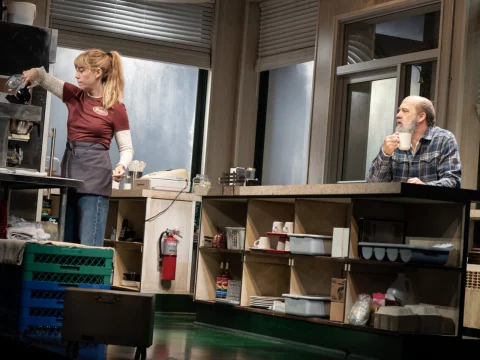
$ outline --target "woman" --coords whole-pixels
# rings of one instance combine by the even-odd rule
[[[69,201],[75,205],[67,209],[67,227],[65,237],[66,241],[79,242],[84,245],[103,246],[109,202],[112,186],[112,179],[119,182],[124,177],[125,171],[134,156],[127,113],[125,107],[121,102],[124,86],[123,72],[120,55],[114,51],[106,53],[97,49],[91,49],[80,54],[74,61],[78,86],[60,80],[45,72],[44,68],[34,68],[23,72],[23,80],[26,84],[35,82],[58,97],[67,105],[68,111],[67,129],[68,133],[67,145],[62,161],[62,177],[84,180],[84,186],[78,189],[74,196],[69,194]],[[108,151],[114,135],[120,154],[120,160],[113,171]]]

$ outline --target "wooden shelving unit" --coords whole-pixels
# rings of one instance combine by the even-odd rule
[[[454,189],[442,189],[401,184],[397,193],[390,193],[384,189],[376,193],[370,188],[368,192],[358,194],[350,190],[339,194],[332,190],[332,185],[325,185],[328,194],[288,195],[271,195],[267,197],[254,194],[254,189],[244,189],[250,195],[208,196],[203,197],[201,244],[204,236],[214,236],[218,227],[237,226],[246,228],[245,246],[243,250],[223,250],[200,247],[195,294],[195,300],[215,306],[215,280],[222,261],[229,258],[235,269],[234,279],[243,281],[240,303],[235,309],[354,329],[379,333],[392,333],[371,327],[358,327],[348,324],[348,316],[360,293],[385,293],[401,271],[411,280],[412,287],[408,304],[433,304],[445,319],[441,335],[461,335],[462,329],[464,290],[463,275],[466,268],[466,246],[465,217],[469,215],[470,204],[469,193]],[[454,249],[450,254],[445,266],[370,260],[362,259],[358,245],[361,240],[362,219],[403,222],[403,236],[400,243],[413,245],[428,246],[439,243],[451,243]],[[304,234],[333,235],[334,227],[349,228],[350,232],[348,258],[334,258],[327,256],[261,253],[249,250],[257,239],[270,231],[274,221],[294,221],[295,233]],[[331,278],[343,278],[347,279],[345,308],[343,322],[333,322],[328,319],[308,318],[282,314],[249,306],[250,296],[281,296],[286,293],[304,295],[330,294]],[[271,248],[276,248],[277,237],[271,236]],[[356,189],[351,184],[344,189]]]

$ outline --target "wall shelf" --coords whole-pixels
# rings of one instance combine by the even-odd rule
[[[242,253],[243,257],[235,257],[236,279],[242,282],[240,305],[232,307],[238,310],[251,311],[269,315],[350,328],[361,331],[397,334],[386,330],[348,325],[348,316],[359,295],[363,293],[372,294],[376,292],[385,293],[400,272],[405,272],[412,283],[412,292],[408,304],[430,304],[435,306],[444,318],[446,324],[442,330],[445,336],[455,335],[460,336],[462,329],[464,286],[462,276],[466,259],[463,255],[469,240],[465,238],[464,216],[468,216],[467,209],[478,194],[459,190],[456,196],[457,190],[423,187],[424,192],[432,192],[427,199],[417,198],[417,187],[401,184],[394,184],[396,193],[383,190],[378,194],[342,194],[342,190],[353,188],[352,185],[335,185],[339,190],[333,202],[322,194],[305,196],[288,194],[284,197],[272,195],[267,199],[254,194],[250,196],[235,195],[222,198],[205,196],[202,200],[202,236],[213,236],[218,225],[245,226],[246,232],[244,251],[236,250],[236,254],[200,248],[195,295],[195,301],[204,301],[215,306],[215,278],[224,259]],[[454,247],[445,266],[384,261],[364,260],[359,257],[358,245],[361,237],[363,219],[397,221],[404,222],[403,238],[386,239],[413,245],[430,246],[439,243],[452,243]],[[350,228],[349,257],[339,258],[293,254],[281,254],[256,252],[249,249],[257,239],[270,231],[274,221],[294,221],[294,233],[305,234],[332,235],[335,227]],[[298,295],[330,295],[332,278],[346,278],[345,306],[341,323],[327,319],[307,318],[275,313],[271,311],[249,307],[250,296],[280,296],[287,293]],[[270,236],[271,248],[275,250],[278,237]],[[333,193],[332,185],[314,185],[319,188],[323,186]],[[360,184],[359,188],[367,188],[369,184]],[[426,222],[435,226],[425,226]],[[247,189],[253,193],[255,189]]]
[[[239,254],[243,254],[244,252],[244,250],[238,250],[226,249],[210,247],[203,246],[199,248],[200,251],[211,252],[216,253],[214,252],[221,253],[226,253]]]

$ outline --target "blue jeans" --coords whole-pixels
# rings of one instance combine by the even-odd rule
[[[74,192],[69,192],[66,217],[65,242],[81,243],[82,245],[103,247],[109,206],[109,198],[104,196],[83,194],[78,194]]]

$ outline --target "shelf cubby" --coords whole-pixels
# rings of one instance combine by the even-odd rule
[[[466,207],[462,204],[438,203],[434,204],[418,202],[407,203],[403,202],[397,203],[392,203],[384,201],[362,199],[353,201],[350,240],[350,258],[357,259],[361,258],[358,248],[358,244],[361,240],[362,224],[362,219],[380,221],[387,221],[399,223],[403,223],[403,238],[395,239],[387,236],[381,239],[381,242],[422,246],[429,246],[440,243],[449,243],[453,244],[453,249],[445,266],[456,267],[461,263],[461,254],[463,231],[463,218]]]
[[[291,269],[290,294],[301,295],[325,295],[330,296],[332,278],[343,278],[345,263],[338,261],[332,261],[328,258],[301,256],[295,256],[294,254],[292,258],[293,262]]]
[[[247,201],[229,200],[208,200],[202,202],[202,212],[201,229],[200,246],[204,246],[204,236],[213,237],[217,234],[218,229],[225,230],[225,227],[246,227],[247,217]]]
[[[243,275],[241,301],[241,306],[249,306],[250,296],[272,296],[279,297],[286,293],[289,293],[290,281],[290,259],[285,257],[274,257],[260,256],[253,254],[246,254],[243,266]]]
[[[293,201],[289,202],[279,202],[264,200],[249,200],[248,205],[248,211],[246,231],[245,249],[247,249],[254,246],[255,241],[262,237],[267,236],[265,232],[271,232],[274,221],[289,222],[293,222],[295,217],[295,204]],[[276,249],[279,237],[274,236],[270,236],[270,245],[272,249]]]
[[[211,251],[207,248],[204,249],[200,248],[198,262],[195,299],[198,300],[211,301],[215,300],[216,294],[216,278],[220,271],[221,262],[229,261],[229,268],[232,275],[232,280],[242,280],[242,253],[238,252],[223,252]]]
[[[460,284],[460,272],[437,269],[415,268],[406,268],[402,271],[411,282],[411,287],[406,305],[414,305],[423,304],[434,305],[444,318],[443,327],[442,332],[447,335],[454,335],[456,326],[458,323],[458,308],[459,304],[458,291]],[[352,264],[347,276],[347,288],[345,310],[345,322],[348,323],[348,316],[352,307],[358,299],[360,294],[386,293],[388,289],[396,279],[399,271],[393,267],[378,266],[359,264]]]
[[[130,231],[135,231],[135,238],[143,238],[144,234],[146,215],[146,199],[120,199],[118,202],[117,234],[116,239],[118,240],[120,233],[122,225],[123,220],[126,219],[128,220],[128,227]]]
[[[349,227],[349,221],[350,207],[348,203],[297,199],[295,206],[295,228],[294,232],[298,234],[312,234],[333,236],[333,228],[338,227],[344,228]]]

